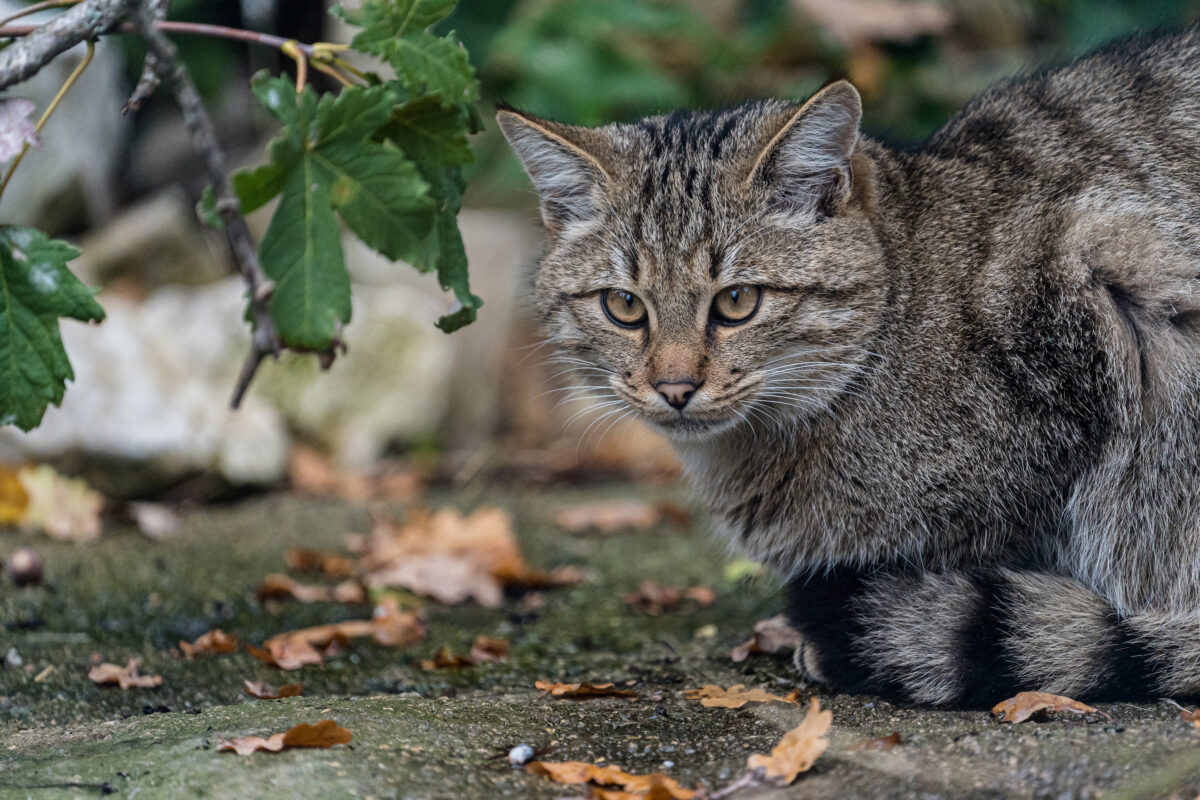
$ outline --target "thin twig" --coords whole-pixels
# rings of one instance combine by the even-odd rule
[[[125,115],[132,111],[140,110],[143,104],[154,94],[160,83],[156,63],[156,59],[153,54],[147,53],[144,59],[142,71],[137,84],[126,103],[121,107],[121,114]],[[148,0],[147,7],[156,21],[164,20],[168,12],[170,0]]]
[[[34,3],[8,16],[0,21],[0,27],[18,19],[44,10],[78,4],[81,0],[42,0],[42,2]]]
[[[117,27],[126,19],[134,4],[133,0],[85,0],[41,26],[12,26],[2,29],[26,28],[23,38],[0,51],[0,90],[29,78],[59,54],[84,41],[92,39]]]
[[[279,49],[290,39],[271,34],[205,23],[160,20],[155,22],[155,28],[166,33],[198,35],[243,41]],[[18,38],[27,37],[43,26],[28,24],[0,25],[0,38]],[[132,25],[125,23],[107,28],[104,32],[108,33],[125,34],[137,33],[138,29]],[[298,43],[297,47],[307,56],[311,57],[314,52],[314,44]]]
[[[277,357],[280,351],[278,335],[270,315],[269,304],[274,285],[265,275],[225,167],[225,157],[199,93],[185,67],[179,59],[176,47],[164,34],[161,26],[157,26],[151,8],[144,7],[136,20],[149,54],[154,55],[159,76],[174,91],[195,148],[203,156],[209,179],[216,197],[216,209],[224,221],[226,234],[240,272],[247,285],[254,325],[250,351],[234,391],[231,406],[237,408],[263,359],[269,355]]]

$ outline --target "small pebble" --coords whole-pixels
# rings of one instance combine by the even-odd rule
[[[8,575],[15,586],[20,587],[40,584],[43,578],[44,566],[42,560],[31,548],[20,548],[10,555],[7,566]]]
[[[14,669],[20,669],[25,663],[17,651],[15,647],[10,647],[6,653],[4,661],[7,668]]]
[[[508,754],[508,759],[511,764],[515,766],[522,766],[529,762],[534,756],[534,748],[526,744],[521,744],[512,748]]]

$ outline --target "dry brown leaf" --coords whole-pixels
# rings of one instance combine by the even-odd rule
[[[29,502],[29,497],[20,480],[18,470],[0,463],[0,525],[14,525],[24,521],[26,512]]]
[[[83,480],[66,478],[46,464],[34,467],[24,467],[18,471],[18,478],[28,497],[28,503],[23,520],[24,524],[40,529],[53,539],[80,543],[93,541],[101,535],[100,515],[105,500]]]
[[[360,502],[370,499],[372,493],[370,483],[363,474],[339,471],[333,465],[331,461],[315,449],[305,445],[294,445],[289,455],[288,474],[293,487],[306,494],[333,496],[356,502]]]
[[[849,750],[855,751],[884,750],[888,750],[903,743],[902,737],[899,732],[894,732],[885,737],[871,738],[860,740],[849,746]]]
[[[258,699],[280,699],[290,697],[303,696],[302,684],[298,683],[283,685],[276,689],[263,681],[255,682],[243,680],[248,694]]]
[[[423,620],[416,612],[401,611],[393,598],[385,598],[375,607],[371,620],[351,620],[291,631],[276,635],[265,641],[262,648],[247,647],[256,658],[285,670],[291,670],[310,664],[319,664],[324,661],[318,647],[337,648],[346,640],[370,636],[379,644],[386,646],[404,646],[424,639],[426,630]]]
[[[353,738],[350,731],[337,725],[334,720],[324,720],[314,725],[300,724],[282,733],[276,733],[266,739],[254,736],[240,737],[232,740],[220,739],[217,748],[218,752],[234,752],[240,755],[248,755],[258,751],[278,752],[288,748],[328,748],[334,745],[349,743]]]
[[[626,604],[644,613],[654,616],[677,610],[685,599],[692,601],[701,607],[706,607],[715,602],[716,594],[710,587],[694,586],[682,590],[671,587],[663,587],[651,581],[643,581],[636,592],[626,594],[623,599]]]
[[[470,653],[470,657],[475,664],[489,663],[506,660],[509,653],[510,645],[508,640],[495,638],[479,635],[474,639]]]
[[[634,530],[644,530],[665,522],[684,528],[691,524],[691,513],[672,503],[650,503],[642,501],[602,501],[578,505],[558,510],[554,516],[555,524],[569,531],[577,533],[596,532],[606,534]]]
[[[802,643],[801,637],[790,625],[783,614],[756,622],[752,638],[746,642],[733,648],[730,653],[730,658],[736,662],[744,661],[751,653],[774,653],[784,649],[794,649]]]
[[[703,706],[737,709],[749,702],[776,702],[797,703],[795,692],[785,697],[768,693],[760,689],[746,690],[744,684],[738,684],[725,689],[715,685],[706,685],[699,689],[686,690],[684,694],[687,699],[694,700],[700,700]]]
[[[348,577],[354,574],[355,568],[354,560],[348,557],[318,551],[310,549],[293,547],[285,555],[285,563],[288,569],[298,572],[322,574],[327,577]]]
[[[832,713],[828,710],[821,710],[819,700],[814,697],[811,701],[810,710],[799,725],[785,734],[769,755],[753,754],[747,760],[748,767],[752,770],[762,769],[766,778],[783,785],[791,784],[799,774],[808,770],[828,746],[827,734],[832,724]]]
[[[484,636],[476,636],[469,655],[463,656],[454,655],[448,646],[444,646],[438,650],[433,659],[422,659],[419,664],[423,670],[430,670],[446,668],[455,668],[499,661],[505,659],[508,654],[509,644],[507,640],[495,639]]]
[[[636,693],[631,690],[615,688],[615,684],[611,683],[593,684],[588,682],[572,683],[563,683],[540,680],[535,682],[535,687],[552,696],[557,697],[573,698],[603,696],[630,697],[635,697]]]
[[[542,586],[578,582],[578,570],[544,572],[529,568],[521,555],[509,515],[499,508],[482,507],[465,517],[454,509],[444,508],[432,513],[414,512],[408,522],[400,526],[379,518],[363,544],[359,565],[369,588],[401,587],[448,604],[474,600],[488,607],[498,606],[503,600],[503,585]]]
[[[629,774],[616,765],[599,765],[586,762],[555,762],[535,761],[526,766],[526,770],[531,774],[542,775],[557,783],[568,784],[580,784],[589,783],[598,787],[617,786],[633,797],[652,797],[656,800],[691,800],[700,796],[699,791],[684,788],[663,773],[644,774]],[[613,797],[622,798],[621,794],[610,793],[595,796],[609,798]]]
[[[235,636],[226,633],[220,629],[215,629],[200,636],[192,643],[180,641],[179,646],[185,657],[190,660],[196,655],[209,654],[227,654],[236,652],[240,646],[238,640]]]
[[[1196,728],[1200,728],[1200,708],[1194,710],[1180,709],[1180,718],[1185,721],[1191,722]]]
[[[1025,721],[1038,712],[1047,711],[1068,711],[1080,714],[1099,713],[1111,721],[1110,715],[1068,697],[1042,692],[1020,692],[1015,696],[998,704],[991,709],[992,714],[999,717],[1001,721],[1015,724]]]
[[[124,667],[109,663],[102,663],[94,666],[89,670],[88,678],[98,685],[119,685],[121,689],[140,688],[155,688],[162,685],[163,680],[161,676],[145,675],[140,675],[138,669],[141,660],[132,657]]]

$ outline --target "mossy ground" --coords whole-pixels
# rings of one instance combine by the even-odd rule
[[[283,554],[292,545],[338,550],[344,534],[368,529],[365,508],[280,494],[191,513],[179,539],[152,543],[131,529],[113,529],[98,543],[76,547],[11,535],[0,537],[0,558],[22,544],[35,544],[48,565],[45,585],[21,591],[0,583],[0,658],[13,647],[25,666],[0,668],[0,798],[87,797],[108,793],[123,797],[465,798],[582,796],[584,791],[512,770],[504,756],[513,745],[527,742],[552,760],[606,760],[634,771],[666,771],[685,784],[719,789],[742,773],[747,753],[768,751],[803,712],[781,704],[710,710],[682,698],[683,688],[741,683],[783,693],[796,686],[787,656],[760,656],[734,665],[727,652],[779,604],[770,578],[728,578],[726,552],[698,525],[614,536],[565,534],[548,522],[549,510],[575,501],[648,494],[643,488],[613,486],[584,490],[529,490],[441,497],[465,507],[491,502],[511,510],[527,558],[538,567],[578,564],[587,578],[581,585],[546,592],[544,607],[525,611],[516,598],[499,608],[426,606],[429,639],[407,649],[390,649],[359,641],[323,665],[284,674],[244,654],[179,660],[169,650],[216,626],[254,643],[280,631],[367,614],[365,607],[286,602],[261,605],[252,590],[266,573],[284,571]],[[902,709],[876,699],[801,687],[834,711],[830,748],[811,772],[786,789],[749,789],[736,797],[880,797],[1195,797],[1200,784],[1200,735],[1170,704],[1105,706],[1114,723],[1067,717],[1016,726],[1001,725],[983,713]],[[356,737],[348,746],[239,757],[215,752],[216,738],[269,733],[324,718],[335,719]],[[620,597],[646,579],[673,586],[711,585],[719,598],[710,609],[653,617],[630,612]],[[446,644],[461,653],[478,633],[512,640],[509,662],[450,670],[423,671],[416,662]],[[94,653],[113,663],[138,655],[146,672],[164,676],[158,689],[124,691],[95,687],[85,676]],[[539,698],[535,679],[632,682],[639,699],[552,700]],[[243,694],[242,679],[304,683],[305,698],[258,702]],[[885,752],[854,751],[852,742],[899,731],[905,744]]]

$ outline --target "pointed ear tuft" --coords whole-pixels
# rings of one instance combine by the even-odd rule
[[[748,184],[762,182],[773,194],[779,207],[792,213],[831,216],[839,211],[849,198],[852,184],[850,158],[858,139],[858,129],[862,111],[860,95],[850,82],[842,80],[826,86],[796,111],[770,140],[758,157],[747,179]]]
[[[609,176],[597,157],[586,149],[584,145],[595,145],[599,135],[595,131],[540,119],[506,106],[498,106],[497,121],[509,143],[518,156],[540,195],[543,220],[548,228],[557,230],[573,222],[595,217],[597,193],[603,191]]]

